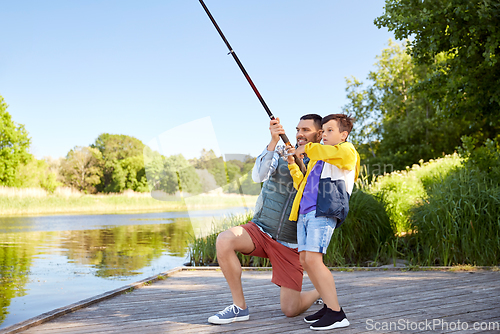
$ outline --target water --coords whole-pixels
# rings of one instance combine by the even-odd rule
[[[213,218],[224,215],[245,213],[245,207],[220,210],[159,213],[115,215],[68,215],[33,217],[0,218],[0,329],[41,314],[143,279],[182,265],[188,261],[188,244],[190,236],[199,234],[202,226],[210,226]]]

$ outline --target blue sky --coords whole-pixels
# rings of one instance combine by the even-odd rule
[[[187,152],[194,141],[203,147],[206,134],[214,133],[221,153],[258,155],[269,141],[269,120],[265,112],[197,0],[101,1],[19,1],[2,2],[0,26],[0,91],[15,122],[24,124],[32,139],[32,153],[39,158],[65,156],[72,147],[91,145],[100,133],[126,134],[137,138],[146,143],[163,134],[163,144]],[[364,80],[392,34],[375,26],[372,21],[383,12],[384,0],[316,0],[310,1],[258,0],[250,1],[204,0],[273,113],[280,118],[290,139],[295,137],[295,127],[300,116],[307,113],[329,114],[339,112],[346,103],[345,78],[352,75]],[[208,116],[207,131],[199,126],[190,129],[186,124],[198,124]]]

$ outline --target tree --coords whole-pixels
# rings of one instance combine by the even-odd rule
[[[482,143],[488,138],[493,138],[500,130],[500,120],[498,116],[500,107],[500,2],[491,0],[477,1],[451,0],[433,1],[398,0],[386,0],[385,13],[374,20],[378,27],[385,27],[394,32],[396,39],[407,39],[407,51],[417,65],[426,65],[432,67],[432,74],[424,81],[419,82],[416,89],[429,92],[429,95],[445,116],[469,123],[468,128],[461,134],[471,135]]]
[[[60,172],[64,180],[64,183],[69,186],[77,189],[86,193],[95,193],[96,189],[95,186],[101,182],[100,177],[102,174],[102,154],[98,149],[89,147],[80,147],[78,146],[69,152],[65,160],[61,163]]]
[[[137,156],[142,156],[145,145],[138,139],[127,135],[120,135],[104,133],[99,135],[94,144],[91,145],[91,147],[96,148],[102,153],[103,159],[107,161],[124,159]]]
[[[29,151],[31,140],[28,136],[28,132],[25,130],[24,125],[17,124],[11,119],[11,115],[7,111],[8,106],[5,102],[4,99],[0,94],[0,184],[7,186],[14,186],[16,181],[17,168],[21,164],[25,163],[30,160],[32,156]]]
[[[96,189],[101,192],[121,192],[126,189],[131,189],[135,191],[147,191],[147,181],[144,166],[143,152],[145,145],[138,139],[130,136],[102,133],[90,147],[98,149],[101,153],[104,161],[103,168],[101,175],[101,182],[97,185]]]
[[[152,150],[147,146],[144,151],[145,170],[148,184],[151,190],[160,190],[169,194],[173,194],[180,191],[192,194],[199,194],[202,190],[202,184],[200,178],[195,169],[181,154],[165,157],[157,152]]]
[[[368,74],[368,79],[374,83],[363,90],[363,83],[354,78],[347,79],[347,97],[350,102],[344,107],[344,112],[351,114],[357,119],[350,138],[359,148],[360,156],[365,164],[387,164],[396,169],[402,169],[415,163],[422,159],[426,160],[437,157],[445,153],[451,153],[460,143],[460,132],[465,126],[460,122],[443,117],[437,106],[431,103],[428,92],[412,89],[419,83],[428,79],[430,71],[429,67],[424,65],[416,65],[400,45],[389,40],[389,45],[377,58],[376,69]]]

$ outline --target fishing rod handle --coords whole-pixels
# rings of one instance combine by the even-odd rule
[[[302,160],[298,156],[294,154],[294,158],[295,162],[299,167],[303,174],[307,173],[306,172],[306,167]],[[280,134],[280,136],[283,141],[287,147],[292,147],[292,146],[286,134]]]

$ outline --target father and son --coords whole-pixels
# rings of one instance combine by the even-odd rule
[[[344,114],[332,114],[323,118],[315,114],[308,114],[301,117],[296,129],[297,148],[287,147],[286,152],[302,159],[308,170],[304,176],[292,155],[285,156],[277,147],[281,134],[286,133],[278,119],[270,121],[271,141],[257,158],[251,175],[255,182],[264,182],[256,204],[254,216],[247,224],[233,227],[219,234],[216,243],[217,259],[231,292],[233,304],[208,319],[211,324],[225,324],[249,319],[249,309],[245,301],[241,280],[242,270],[236,252],[269,259],[272,266],[272,282],[279,286],[281,310],[289,318],[305,312],[320,296],[324,303],[323,308],[303,319],[314,330],[324,330],[349,326],[349,322],[339,304],[333,276],[322,262],[334,230],[342,224],[348,213],[350,196],[359,172],[360,158],[353,145],[346,141],[353,126],[354,119]],[[304,268],[316,289],[309,291],[301,291]]]

